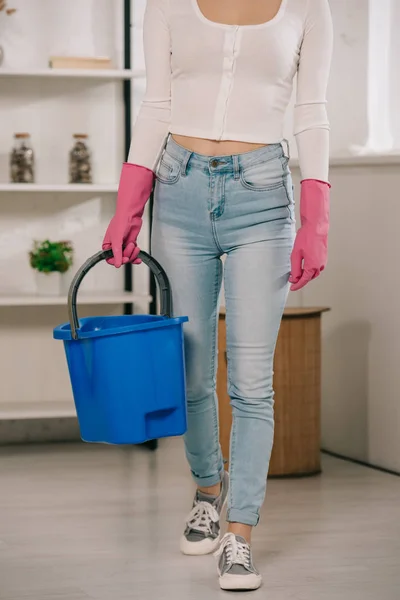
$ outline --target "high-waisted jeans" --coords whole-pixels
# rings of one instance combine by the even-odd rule
[[[287,295],[291,253],[295,232],[292,184],[287,158],[280,143],[239,155],[210,157],[188,151],[170,139],[158,166],[152,234],[152,253],[166,270],[172,286],[174,315],[189,315],[189,322],[185,326],[185,342],[188,412],[188,429],[185,439],[186,453],[195,482],[204,488],[219,483],[224,466],[219,441],[216,387],[218,302],[223,278],[226,310],[228,376],[228,387],[233,413],[230,454],[230,490],[228,498],[228,521],[256,525],[264,498],[274,431],[273,386],[273,359],[278,332]]]

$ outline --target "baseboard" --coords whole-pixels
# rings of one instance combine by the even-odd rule
[[[76,417],[62,417],[58,418],[50,418],[18,419],[0,420],[0,445],[36,443],[69,442],[74,441],[80,441],[80,436],[78,423]],[[381,467],[359,460],[336,453],[322,448],[321,452],[329,456],[388,474],[394,476],[400,477],[399,472]],[[157,448],[157,441],[147,442],[146,446],[153,450]]]
[[[78,423],[76,417],[67,417],[63,418],[8,419],[0,420],[0,445],[40,443],[64,442],[79,441],[80,437]]]
[[[57,417],[59,418],[8,419],[0,420],[0,446],[23,444],[29,444],[81,442],[80,434],[77,417]],[[151,440],[140,445],[154,452],[158,447],[158,440]]]
[[[399,472],[375,465],[356,459],[351,458],[325,449],[321,449],[321,452],[324,454],[344,461],[353,463],[363,467],[368,468],[382,472],[388,474],[395,476],[400,477],[400,473]]]

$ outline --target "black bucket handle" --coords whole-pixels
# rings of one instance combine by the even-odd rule
[[[77,294],[81,283],[86,274],[97,264],[102,261],[113,257],[113,253],[111,249],[110,250],[100,251],[88,259],[80,268],[74,277],[69,289],[68,296],[68,312],[71,329],[72,339],[78,340],[79,322],[77,311]],[[138,258],[150,268],[158,284],[161,298],[161,315],[171,319],[172,313],[172,293],[170,284],[167,275],[161,265],[152,257],[144,251],[140,251]]]

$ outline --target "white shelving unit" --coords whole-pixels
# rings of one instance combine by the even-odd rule
[[[118,189],[118,184],[42,184],[38,183],[32,184],[0,183],[0,193],[73,193],[102,194],[116,193]]]
[[[103,80],[127,80],[137,78],[143,78],[146,73],[142,70],[116,69],[62,69],[43,68],[39,69],[22,70],[10,69],[0,69],[0,78],[63,78]]]
[[[125,145],[129,83],[134,80],[140,97],[145,84],[145,70],[139,47],[131,48],[133,69],[125,68],[124,41],[128,29],[124,19],[125,0],[103,0],[103,14],[95,14],[96,2],[82,6],[79,1],[54,0],[51,11],[41,14],[40,22],[35,20],[39,9],[31,3],[16,13],[14,46],[2,40],[6,58],[12,57],[0,70],[0,272],[0,352],[2,359],[2,379],[0,399],[0,420],[36,419],[73,417],[75,412],[62,343],[53,339],[52,328],[67,320],[67,296],[43,296],[35,294],[34,278],[29,265],[28,254],[34,240],[53,239],[70,239],[75,249],[75,268],[99,249],[103,234],[114,211],[120,166],[125,157]],[[122,314],[124,305],[133,305],[138,312],[147,312],[151,299],[148,292],[148,270],[137,268],[134,277],[134,292],[124,291],[124,272],[102,264],[92,270],[78,296],[79,315]],[[25,131],[30,132],[35,156],[37,184],[9,184],[9,158],[14,132]],[[76,132],[87,133],[92,154],[94,184],[68,185],[68,155]],[[116,69],[53,69],[45,66],[49,55],[91,55],[112,57]],[[131,0],[131,31],[140,32],[140,18]],[[142,246],[147,249],[145,235]],[[79,35],[75,32],[79,20]]]
[[[100,292],[97,294],[79,294],[78,299],[79,305],[110,305],[127,304],[139,302],[149,303],[152,298],[148,295],[141,295],[128,292]],[[67,300],[66,296],[55,296],[25,295],[21,294],[8,296],[0,294],[0,307],[16,307],[39,306],[67,306]]]

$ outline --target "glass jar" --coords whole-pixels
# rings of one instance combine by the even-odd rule
[[[91,154],[86,141],[88,137],[86,134],[74,134],[74,139],[75,141],[69,155],[69,183],[89,184],[92,182]]]
[[[26,133],[16,133],[14,136],[14,146],[10,155],[10,178],[13,183],[34,183],[35,176],[34,171],[34,154],[30,140],[30,134]]]

